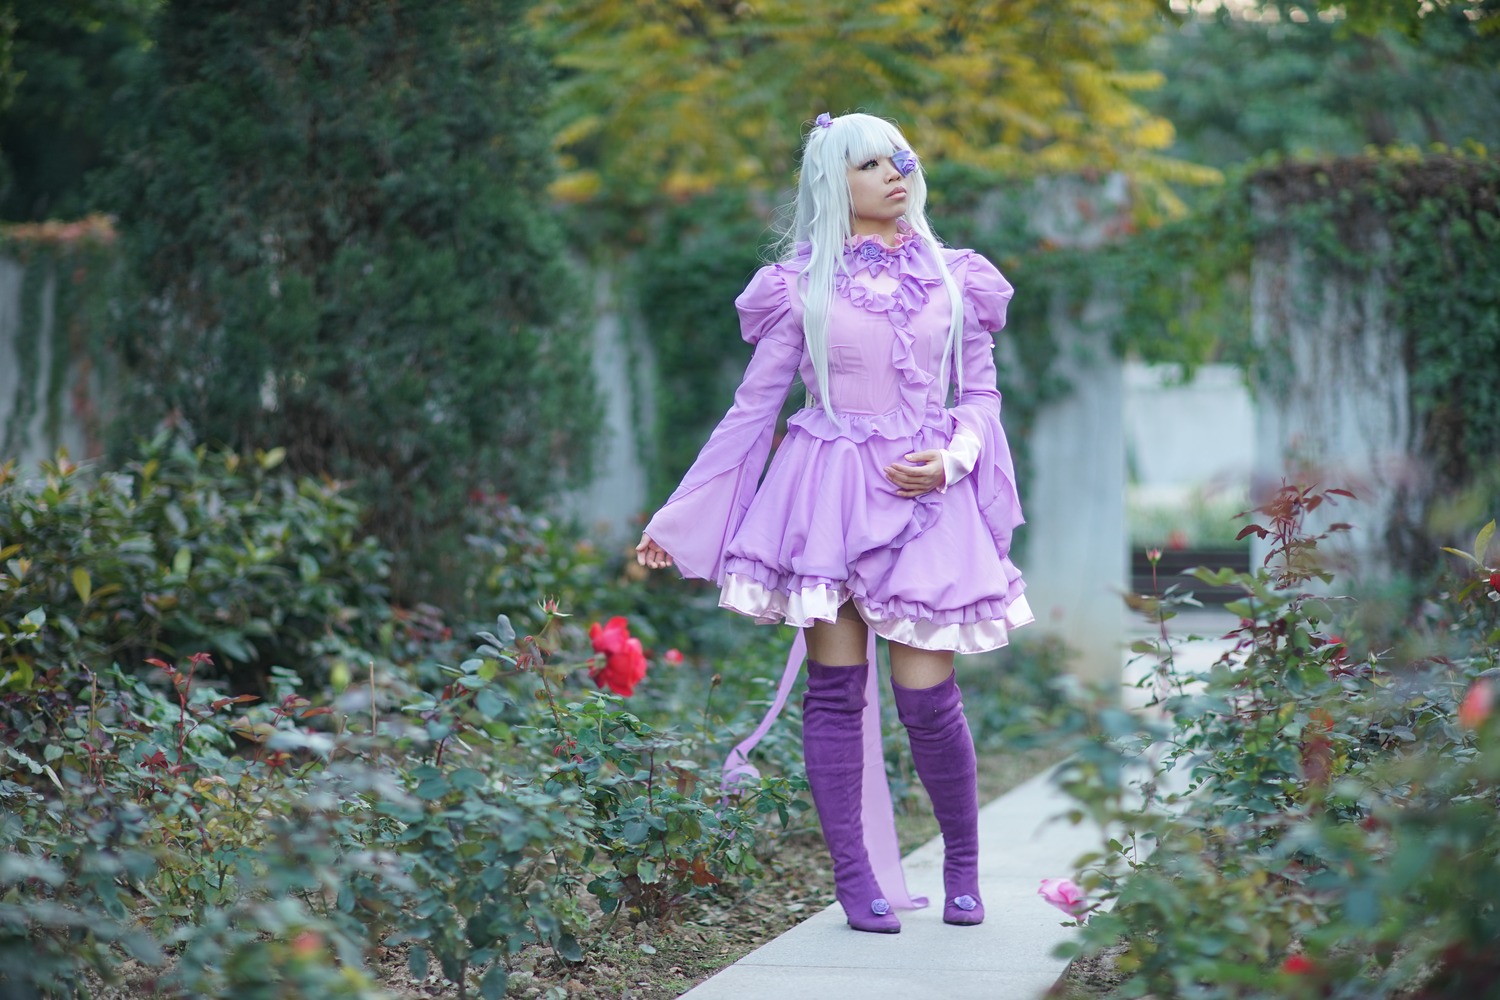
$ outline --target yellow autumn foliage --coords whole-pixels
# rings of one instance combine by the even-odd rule
[[[543,0],[533,8],[534,27],[560,71],[550,127],[567,171],[554,190],[569,197],[685,195],[724,183],[782,186],[791,178],[802,138],[816,114],[864,111],[898,120],[928,163],[943,159],[1006,173],[1124,171],[1140,188],[1216,180],[1218,174],[1161,156],[1174,137],[1170,123],[1147,112],[1132,96],[1163,84],[1159,73],[1125,68],[1117,55],[1162,27],[1156,0]]]

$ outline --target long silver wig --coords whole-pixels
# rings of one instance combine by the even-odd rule
[[[813,125],[807,137],[803,152],[792,225],[783,238],[782,260],[795,258],[800,243],[810,244],[811,257],[798,282],[804,305],[804,333],[817,381],[817,398],[830,417],[837,419],[830,402],[828,379],[828,318],[835,287],[835,269],[849,273],[843,251],[852,231],[852,198],[848,183],[847,168],[911,147],[897,127],[884,119],[861,113],[852,113],[833,118],[828,126]],[[956,283],[938,249],[940,245],[925,216],[926,184],[921,165],[905,179],[908,196],[903,222],[926,242],[936,257],[951,306],[949,335],[940,365],[940,385],[947,387],[950,361],[958,361],[957,349],[962,335],[962,302]],[[961,361],[957,367],[958,393],[962,393]]]

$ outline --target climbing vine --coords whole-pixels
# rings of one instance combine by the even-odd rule
[[[0,403],[0,461],[14,456],[30,443],[48,450],[64,441],[68,423],[81,428],[87,453],[98,454],[111,368],[104,335],[109,286],[115,262],[115,232],[109,220],[99,215],[75,221],[17,225],[0,228],[0,257],[19,271],[18,309],[0,330],[0,355],[14,358],[14,394]],[[41,441],[28,440],[39,416]]]
[[[1245,187],[1262,201],[1260,234],[1273,228],[1290,237],[1309,255],[1312,265],[1328,275],[1376,272],[1387,277],[1392,322],[1404,333],[1412,399],[1424,438],[1422,444],[1443,487],[1464,487],[1500,459],[1500,285],[1494,277],[1500,267],[1500,162],[1478,150],[1421,154],[1407,149],[1332,161],[1281,164],[1251,173]]]

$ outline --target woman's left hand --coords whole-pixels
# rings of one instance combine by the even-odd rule
[[[891,464],[883,470],[888,479],[897,487],[899,496],[911,498],[924,494],[945,485],[945,474],[940,452],[936,450],[925,450],[904,455],[905,461],[919,464],[909,465]]]

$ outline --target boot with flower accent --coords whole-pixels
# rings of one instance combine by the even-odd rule
[[[861,726],[868,672],[867,664],[830,667],[808,659],[808,681],[803,703],[804,753],[808,782],[833,863],[836,895],[853,929],[877,933],[899,933],[901,925],[875,879],[864,842],[861,817],[863,770],[863,740]]]
[[[944,843],[945,924],[976,925],[984,920],[984,909],[978,889],[978,804],[976,759],[972,737],[962,708],[961,695],[953,674],[944,681],[930,688],[914,689],[892,682],[898,716],[907,729],[915,768],[931,800]]]

